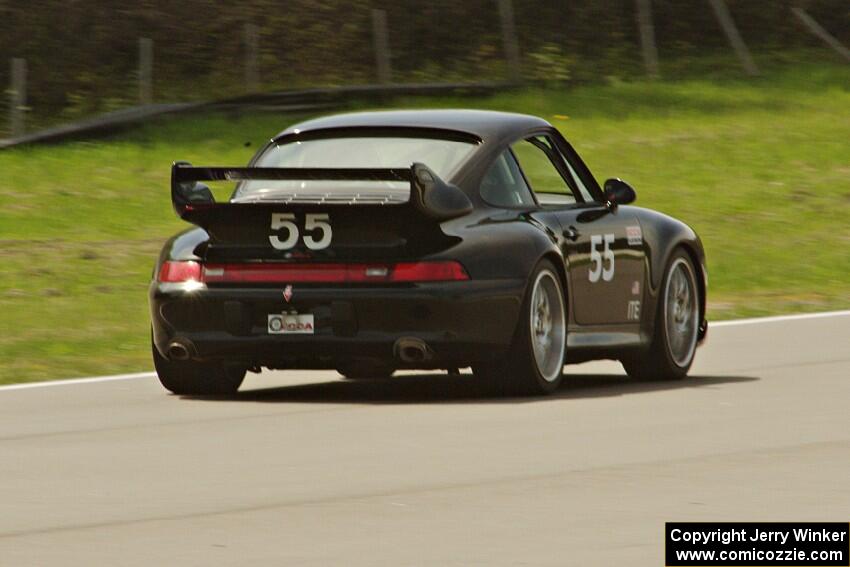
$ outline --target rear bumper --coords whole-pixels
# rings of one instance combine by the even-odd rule
[[[522,280],[487,280],[372,287],[295,286],[289,302],[284,299],[282,287],[238,288],[228,287],[189,289],[181,284],[152,283],[149,292],[154,345],[165,357],[170,343],[178,341],[188,345],[192,358],[200,360],[224,359],[249,365],[279,368],[335,368],[339,363],[359,359],[379,359],[401,367],[408,366],[394,357],[394,345],[400,338],[415,337],[427,343],[432,357],[416,367],[446,367],[490,359],[510,343],[514,333],[526,283]],[[267,331],[268,315],[293,310],[314,315],[315,331],[314,335],[270,335]]]

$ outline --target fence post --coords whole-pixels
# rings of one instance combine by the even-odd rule
[[[519,82],[521,77],[521,73],[518,44],[514,19],[512,0],[497,0],[502,32],[503,44],[506,61],[508,65],[509,74],[512,81]]]
[[[659,73],[659,68],[658,53],[655,38],[654,25],[652,17],[651,0],[636,0],[637,8],[637,21],[639,29],[644,62],[648,75],[653,78],[657,77]]]
[[[850,50],[840,43],[835,37],[830,34],[802,9],[798,7],[792,7],[791,9],[797,18],[815,35],[828,45],[845,59],[850,61]]]
[[[244,68],[244,79],[246,91],[250,93],[255,93],[259,91],[258,56],[258,33],[257,26],[247,22],[244,27],[244,53],[245,57]]]
[[[736,52],[744,69],[749,75],[754,76],[758,75],[759,71],[748,49],[736,27],[726,4],[724,0],[708,0],[719,22],[731,45]]]
[[[375,55],[378,81],[382,84],[387,84],[391,82],[391,64],[388,37],[386,11],[378,9],[372,9],[373,36],[373,40]]]
[[[9,131],[11,137],[17,137],[25,134],[25,123],[24,114],[26,110],[26,79],[27,71],[26,60],[21,58],[13,58],[11,61],[11,78],[9,116]]]
[[[139,104],[144,105],[151,104],[153,100],[152,89],[153,47],[153,41],[149,38],[139,38]]]

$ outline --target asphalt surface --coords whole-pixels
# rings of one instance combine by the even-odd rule
[[[152,378],[0,391],[0,565],[610,565],[662,565],[664,521],[785,520],[849,521],[850,497],[850,315],[713,327],[689,378],[679,383],[631,382],[613,362],[567,367],[570,383],[550,399],[485,399],[465,379],[407,374],[388,383],[350,383],[325,372],[268,373],[250,377],[237,397],[224,400],[183,399],[166,394]]]

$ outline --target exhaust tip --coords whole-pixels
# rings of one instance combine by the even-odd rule
[[[416,347],[409,346],[404,348],[400,351],[400,358],[406,362],[418,362],[424,359],[424,351]]]
[[[424,341],[418,338],[412,337],[405,337],[397,340],[394,346],[395,356],[403,362],[410,364],[414,364],[424,362],[432,358],[432,351]]]
[[[170,343],[167,349],[167,352],[169,359],[179,361],[187,361],[190,357],[190,352],[187,346],[180,342],[175,341]]]

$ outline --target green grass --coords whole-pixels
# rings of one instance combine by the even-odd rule
[[[806,65],[793,71],[778,71],[757,80],[698,80],[616,83],[565,90],[544,89],[507,93],[487,99],[420,99],[396,101],[396,106],[492,108],[538,114],[550,120],[570,139],[599,179],[620,176],[638,188],[638,204],[672,214],[693,226],[704,239],[710,265],[710,319],[850,307],[850,67]],[[185,226],[171,212],[168,190],[169,165],[176,158],[199,164],[243,164],[259,145],[296,118],[266,113],[255,114],[198,116],[158,121],[110,141],[81,142],[0,152],[0,322],[0,383],[149,369],[147,286],[155,256],[164,238]]]

